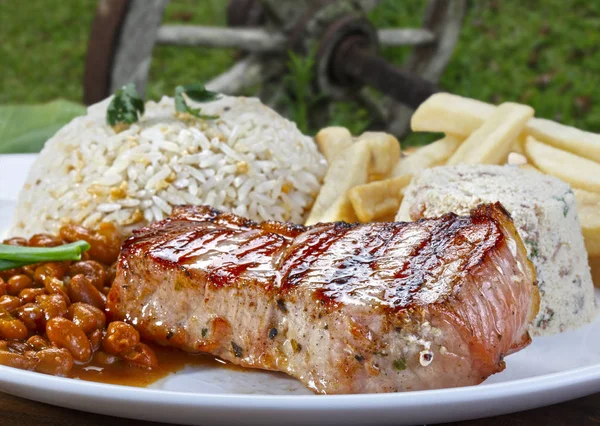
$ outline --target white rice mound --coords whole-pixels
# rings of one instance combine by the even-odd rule
[[[140,121],[118,134],[106,122],[106,110],[111,98],[88,108],[88,114],[73,120],[48,141],[33,165],[18,200],[12,234],[24,236],[42,232],[56,233],[65,222],[73,222],[94,229],[103,221],[114,223],[124,232],[164,218],[171,213],[172,206],[184,204],[205,204],[259,221],[274,220],[302,223],[319,190],[327,166],[314,141],[300,132],[295,125],[254,98],[223,96],[212,102],[192,105],[202,108],[202,114],[218,115],[218,119],[206,120],[176,116],[173,98],[164,97],[158,102],[147,102],[145,113]]]

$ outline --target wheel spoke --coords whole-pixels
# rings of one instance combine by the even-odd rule
[[[259,84],[261,80],[262,68],[261,64],[255,56],[251,56],[239,61],[226,71],[213,79],[206,84],[207,89],[221,93],[232,95],[240,94],[243,90],[255,85]]]
[[[156,31],[162,19],[163,12],[169,0],[130,0],[128,4],[128,11],[119,37],[121,41],[117,45],[114,55],[112,72],[110,78],[110,89],[108,93],[112,93],[126,83],[134,82],[139,93],[144,95],[152,54],[152,49],[155,43],[155,37]]]
[[[233,48],[247,51],[262,52],[276,52],[285,50],[285,46],[286,40],[283,34],[276,32],[270,32],[263,29],[253,28],[236,28],[214,27],[183,25],[167,25],[159,27],[157,39],[158,44],[183,45],[202,46],[224,48]]]
[[[378,30],[378,35],[380,43],[385,46],[421,45],[432,43],[436,40],[434,33],[426,29],[414,28],[410,28],[406,29],[382,29]]]

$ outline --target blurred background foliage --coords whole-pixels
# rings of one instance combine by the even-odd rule
[[[600,132],[600,1],[576,0],[493,0],[470,2],[458,46],[441,80],[441,86],[450,92],[490,102],[516,101],[532,105],[539,117],[549,118],[593,132]],[[64,121],[82,111],[74,105],[82,100],[82,82],[88,35],[95,12],[96,1],[90,0],[0,0],[0,83],[0,151],[35,150],[37,145],[14,137],[19,131],[13,127],[21,120],[36,128],[37,138],[50,136]],[[205,81],[221,72],[234,62],[235,51],[186,47],[157,46],[154,51],[147,97],[157,99],[182,82]],[[225,25],[225,0],[172,0],[166,10],[165,21],[173,23],[217,25]],[[383,0],[371,14],[372,21],[379,27],[402,26],[420,26],[425,2],[421,0]],[[369,126],[369,115],[353,103],[335,103],[332,124],[345,125],[356,133]],[[72,102],[53,102],[41,109],[41,117],[28,123],[27,110],[15,104],[45,103],[58,98]],[[409,51],[403,48],[389,48],[382,53],[396,64],[402,64]],[[424,139],[413,135],[408,142],[421,143]],[[304,117],[291,117],[299,122]]]

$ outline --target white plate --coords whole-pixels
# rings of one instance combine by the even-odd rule
[[[445,422],[484,417],[529,409],[573,399],[600,391],[600,318],[595,322],[583,328],[554,336],[538,338],[526,349],[506,358],[507,370],[491,377],[479,386],[450,389],[390,394],[322,396],[313,395],[296,381],[283,375],[257,371],[243,372],[211,367],[188,368],[154,384],[147,389],[101,384],[54,377],[0,366],[0,391],[51,404],[98,413],[146,420],[205,425],[238,424],[274,425],[309,424],[393,424],[397,425]],[[9,226],[17,194],[34,157],[30,155],[0,156],[0,231]]]

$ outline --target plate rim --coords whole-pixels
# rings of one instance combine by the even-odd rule
[[[432,398],[441,403],[449,403],[463,401],[462,397],[464,393],[471,397],[471,401],[503,396],[507,393],[512,396],[528,394],[537,391],[546,391],[577,386],[585,387],[596,383],[600,391],[600,362],[593,365],[525,378],[490,384],[428,390],[390,393],[319,395],[296,395],[232,394],[209,393],[147,388],[94,382],[54,376],[4,366],[0,366],[0,384],[4,385],[17,383],[21,386],[33,387],[39,389],[54,389],[54,384],[59,385],[61,391],[74,392],[81,396],[84,389],[87,395],[99,396],[96,391],[107,397],[114,391],[139,402],[149,402],[156,397],[163,397],[162,402],[166,402],[164,398],[177,398],[179,402],[190,399],[193,406],[213,405],[217,402],[223,402],[233,400],[242,403],[266,402],[263,408],[277,408],[283,401],[294,404],[319,401],[331,408],[331,404],[355,403],[368,397],[369,401],[398,404],[409,400],[413,404],[419,400],[428,400]],[[198,400],[208,402],[208,404],[198,404]],[[80,392],[72,389],[67,388],[81,388]],[[357,408],[365,405],[358,403]]]

